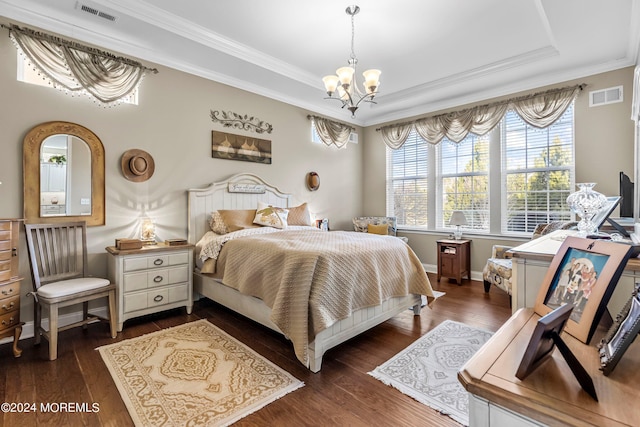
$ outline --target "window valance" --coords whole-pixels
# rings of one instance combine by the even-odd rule
[[[411,130],[415,129],[418,134],[428,142],[432,144],[437,144],[445,137],[454,142],[460,142],[470,133],[478,135],[484,135],[492,130],[502,119],[508,110],[512,109],[526,122],[532,126],[539,128],[547,127],[559,119],[573,101],[584,85],[554,89],[529,95],[434,116],[424,118],[409,122],[385,126],[379,129],[386,145],[393,149],[398,149],[404,144]]]
[[[333,144],[340,148],[344,147],[349,140],[349,136],[354,129],[353,127],[336,121],[312,115],[308,115],[307,117],[314,122],[316,131],[323,143],[329,146]]]
[[[109,105],[128,96],[138,87],[147,72],[157,73],[157,69],[150,69],[131,59],[116,56],[110,53],[51,35],[20,27],[12,24],[9,28],[9,36],[21,53],[25,55],[38,72],[49,80],[53,86],[74,93],[87,93],[101,103]]]

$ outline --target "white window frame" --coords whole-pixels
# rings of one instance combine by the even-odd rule
[[[488,137],[489,141],[488,200],[488,229],[474,230],[471,225],[463,228],[466,233],[512,236],[517,237],[530,235],[530,231],[518,232],[508,230],[502,218],[507,218],[506,178],[507,172],[503,168],[504,163],[505,139],[504,118],[501,123],[489,133],[481,138]],[[393,205],[394,201],[392,197],[393,182],[404,179],[401,177],[393,178],[391,168],[391,159],[394,150],[387,147],[386,194],[386,215],[398,217],[398,229],[407,230],[432,231],[440,232],[444,231],[451,232],[453,228],[444,223],[443,204],[442,177],[438,158],[440,149],[433,145],[423,141],[427,148],[426,174],[427,186],[427,218],[426,225],[402,224],[402,215],[397,215]],[[571,164],[559,169],[568,170],[570,179],[569,188],[571,194],[575,186],[575,107],[573,103],[569,110],[571,115]],[[539,131],[543,132],[552,129],[553,125],[548,128]],[[417,134],[413,129],[410,138]],[[566,111],[560,120],[565,119]],[[441,144],[450,142],[444,140]],[[404,178],[410,181],[412,177]],[[568,212],[569,218],[573,217]]]

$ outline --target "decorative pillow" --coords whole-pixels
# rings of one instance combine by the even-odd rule
[[[287,220],[288,225],[311,226],[313,225],[311,219],[310,211],[309,211],[307,203],[304,203],[299,206],[291,208],[288,208],[289,212]]]
[[[256,214],[256,210],[218,210],[228,231],[231,232],[243,229],[250,228],[254,228],[258,226],[253,224],[253,220]]]
[[[373,224],[368,224],[367,228],[367,232],[372,234],[387,235],[388,235],[388,228],[389,228],[387,224],[377,224],[379,225]]]
[[[222,235],[222,234],[226,234],[229,232],[219,211],[214,211],[210,218],[209,224],[211,229],[214,233]]]
[[[259,202],[253,221],[254,224],[264,225],[282,229],[287,227],[287,218],[289,213],[288,209],[280,208],[269,205],[263,202]]]

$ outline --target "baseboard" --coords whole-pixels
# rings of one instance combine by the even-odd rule
[[[59,316],[59,326],[65,326],[83,320],[83,314],[81,310],[80,311],[69,313]],[[24,323],[20,339],[20,340],[34,337],[34,321],[30,321]],[[108,317],[108,311],[106,306],[102,307],[98,307],[90,310],[90,313],[103,317]],[[0,345],[3,344],[13,342],[13,337],[11,336],[0,340]],[[49,324],[48,318],[42,318],[42,327],[48,330]]]

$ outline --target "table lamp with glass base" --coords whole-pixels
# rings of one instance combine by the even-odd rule
[[[462,237],[461,225],[467,225],[467,221],[465,216],[462,211],[453,211],[450,220],[449,224],[456,227],[454,234],[454,239],[459,241]]]

